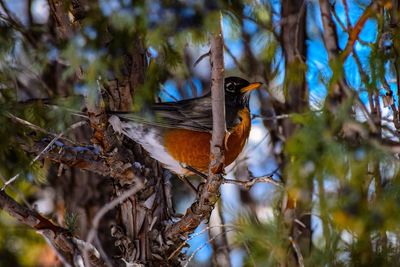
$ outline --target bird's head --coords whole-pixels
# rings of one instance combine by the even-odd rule
[[[259,88],[262,84],[261,82],[257,82],[251,83],[244,79],[237,77],[227,77],[224,82],[225,98],[226,104],[231,105],[243,107],[249,107],[249,102],[250,92],[254,90]]]

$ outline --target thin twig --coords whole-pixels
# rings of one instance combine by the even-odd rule
[[[334,5],[331,5],[330,8],[332,9],[330,9],[333,15],[333,16],[338,23],[343,32],[347,32],[347,33],[349,32],[347,28],[343,23],[338,16],[336,11]]]
[[[194,61],[193,67],[195,67],[205,58],[211,55],[211,50],[209,50],[209,51],[200,56],[195,62]]]
[[[224,178],[223,183],[227,183],[239,185],[245,187],[248,191],[254,184],[259,183],[267,183],[272,184],[278,187],[283,188],[283,185],[279,182],[275,180],[274,180],[272,176],[263,176],[261,177],[256,177],[252,178],[249,180],[243,180],[225,179]]]
[[[193,234],[187,239],[183,242],[172,252],[168,258],[168,260],[171,260],[174,256],[178,254],[181,249],[186,245],[187,245],[189,241],[200,235],[201,235],[211,229],[216,228],[223,228],[229,227],[236,228],[236,226],[232,225],[223,224],[219,225],[209,226],[196,233]]]
[[[213,241],[221,235],[225,233],[233,231],[234,230],[226,230],[210,239],[206,242],[205,242],[201,245],[194,251],[193,252],[188,259],[184,266],[185,267],[187,267],[191,261],[197,253],[198,252],[202,249],[209,243]]]
[[[350,21],[349,11],[348,7],[347,0],[342,0],[343,5],[344,7],[346,18],[347,27],[350,31],[352,29],[351,20]]]
[[[111,260],[105,251],[98,236],[96,234],[95,243],[98,248],[98,252],[99,252],[101,256],[104,260],[108,267],[112,267],[113,266],[113,262],[112,264]]]
[[[257,114],[252,114],[252,119],[261,119],[265,121],[280,120],[292,117],[295,114],[285,114],[273,116],[264,116]]]

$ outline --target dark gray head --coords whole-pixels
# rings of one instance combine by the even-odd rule
[[[250,92],[260,87],[262,83],[258,82],[251,83],[241,78],[237,77],[227,77],[224,82],[225,94],[225,102],[226,118],[227,126],[235,125],[241,121],[239,114],[240,111],[245,108],[249,109],[249,102]]]
[[[259,88],[263,83],[257,82],[251,83],[244,79],[237,77],[227,77],[224,82],[226,107],[231,107],[248,108],[249,104],[249,100],[250,92],[254,90]]]

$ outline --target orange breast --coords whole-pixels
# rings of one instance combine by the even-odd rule
[[[164,144],[166,149],[175,160],[188,165],[202,172],[207,172],[209,163],[211,134],[206,132],[200,132],[182,129],[171,129],[165,131]],[[226,140],[225,155],[225,166],[227,166],[234,161],[243,149],[248,138],[251,126],[250,114],[248,109],[244,109],[239,114],[242,119],[241,123],[230,130],[230,134],[225,136]]]

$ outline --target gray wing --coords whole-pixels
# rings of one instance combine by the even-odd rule
[[[118,113],[116,115],[123,119],[155,126],[166,128],[174,128],[191,130],[205,132],[212,132],[212,117],[211,98],[209,94],[204,96],[196,99],[191,99],[174,102],[155,103],[152,107],[153,114],[150,116],[141,115],[136,113]]]

